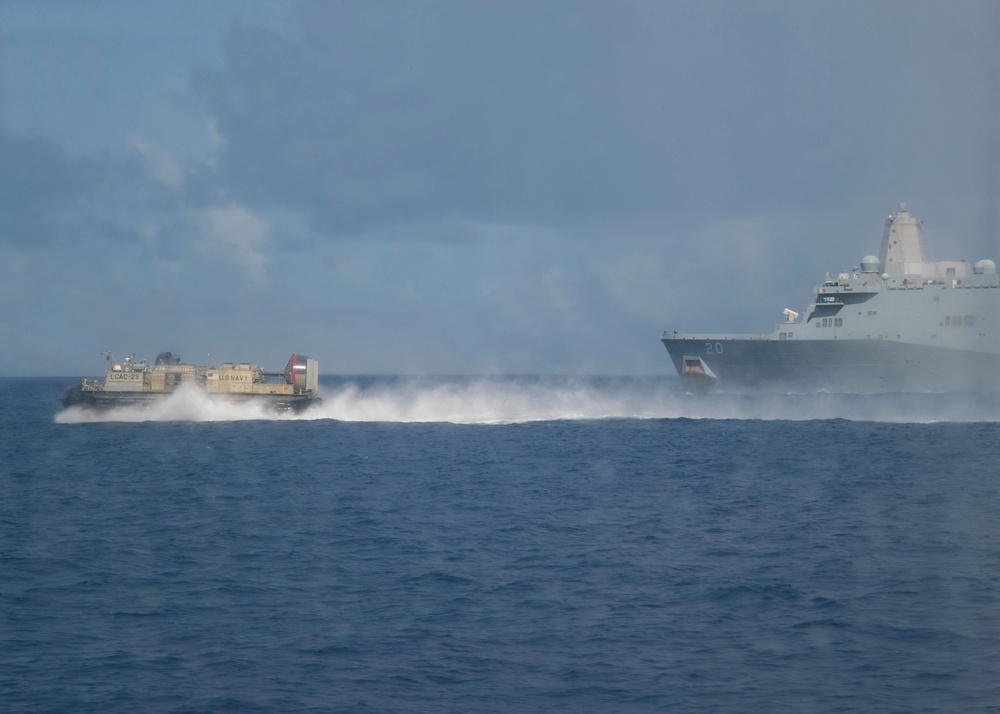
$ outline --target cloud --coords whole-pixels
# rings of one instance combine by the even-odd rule
[[[242,206],[229,205],[223,207],[208,209],[203,214],[207,223],[208,236],[220,245],[230,260],[241,267],[249,277],[256,281],[263,281],[267,276],[267,260],[261,251],[271,232],[270,224]]]
[[[666,275],[662,263],[658,257],[646,254],[636,253],[625,257],[602,270],[600,278],[608,292],[617,300],[619,304],[633,314],[662,319],[678,310],[677,298],[683,298],[683,292],[676,290],[674,281]]]
[[[0,50],[0,62],[27,57],[0,69],[0,159],[0,242],[6,262],[7,295],[32,294],[39,309],[4,333],[17,339],[33,330],[98,340],[88,319],[112,300],[148,305],[142,313],[102,329],[148,336],[185,314],[172,340],[253,344],[245,326],[269,316],[268,330],[357,369],[462,371],[487,363],[498,370],[623,369],[654,371],[666,364],[656,337],[662,329],[763,330],[785,305],[799,311],[817,279],[877,250],[882,217],[904,198],[926,220],[935,250],[954,256],[947,242],[996,239],[1000,133],[992,120],[1000,103],[1000,56],[995,41],[1000,5],[972,0],[957,8],[936,3],[804,4],[549,0],[334,3],[305,0],[257,14],[239,4],[211,11],[217,22],[189,24],[170,12],[159,27],[144,11],[123,20],[116,4],[98,7],[82,28],[73,12],[60,23],[26,5],[45,37],[60,45],[113,28],[93,78],[108,97],[72,91],[74,73],[50,62],[47,43],[23,38],[16,54]],[[58,296],[36,277],[44,272],[61,286]],[[66,362],[65,349],[52,340],[51,360]],[[226,328],[206,316],[222,312],[234,318]],[[405,355],[385,348],[387,341],[410,345]],[[995,258],[995,244],[972,253]]]
[[[60,217],[72,208],[75,202],[88,191],[88,177],[85,163],[69,158],[60,146],[46,139],[13,136],[0,127],[0,222],[0,242],[25,247],[39,247],[49,245],[63,233]]]
[[[129,141],[129,148],[141,158],[146,168],[147,173],[151,180],[169,187],[179,187],[185,179],[185,173],[178,159],[151,141],[137,135]]]
[[[223,40],[224,67],[195,72],[194,89],[212,115],[220,137],[219,178],[237,200],[252,205],[279,205],[306,211],[316,231],[328,235],[356,234],[377,225],[424,221],[452,213],[480,220],[542,224],[621,217],[653,210],[686,211],[714,203],[713,211],[737,215],[748,206],[807,199],[841,170],[830,147],[836,113],[819,81],[794,69],[799,61],[812,61],[783,16],[750,8],[737,19],[696,5],[667,6],[655,13],[647,3],[478,3],[430,1],[413,5],[300,3],[282,30],[237,23]]]
[[[573,307],[573,303],[565,296],[563,285],[563,270],[553,267],[548,269],[542,277],[541,282],[554,307],[560,310],[564,311]]]
[[[140,139],[131,140],[127,151],[90,156],[76,157],[51,139],[11,134],[0,126],[0,242],[30,250],[45,251],[80,244],[99,245],[142,245],[155,253],[175,249],[186,226],[182,226],[186,196],[189,188],[179,164],[154,144]]]

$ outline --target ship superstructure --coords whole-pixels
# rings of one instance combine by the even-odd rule
[[[920,222],[908,212],[906,204],[900,204],[897,211],[887,218],[879,256],[865,256],[858,267],[828,278],[814,290],[814,299],[802,315],[786,308],[783,321],[765,334],[706,334],[665,332],[661,338],[679,375],[696,383],[736,386],[872,391],[1000,391],[1000,277],[992,260],[981,260],[972,265],[965,261],[930,261]]]
[[[119,364],[107,353],[108,366],[104,379],[86,379],[64,391],[62,401],[65,406],[110,407],[148,404],[166,398],[185,385],[190,385],[210,396],[231,401],[254,401],[276,410],[298,410],[318,401],[318,362],[306,356],[292,355],[283,371],[279,373],[268,372],[250,363],[226,363],[210,366],[182,363],[179,357],[169,352],[160,353],[152,365],[136,361],[133,354]]]

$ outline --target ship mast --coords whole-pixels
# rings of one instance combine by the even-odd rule
[[[924,276],[927,268],[926,247],[923,236],[921,222],[910,214],[905,203],[900,203],[897,212],[887,217],[880,253],[880,259],[884,272],[892,277],[917,278]]]

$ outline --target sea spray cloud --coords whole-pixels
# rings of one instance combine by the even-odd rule
[[[514,424],[561,420],[649,419],[739,419],[799,421],[829,419],[899,423],[1000,421],[1000,404],[987,395],[947,394],[724,393],[686,394],[674,378],[460,377],[349,378],[336,384],[321,386],[322,403],[298,413],[275,413],[258,404],[221,401],[192,388],[182,388],[162,402],[146,408],[127,407],[100,411],[72,407],[56,414],[55,421],[61,424],[104,422],[222,422],[256,420],[324,420],[352,422],[491,424]]]

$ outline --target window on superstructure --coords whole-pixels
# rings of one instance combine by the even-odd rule
[[[955,277],[956,271],[955,273],[955,268],[951,267],[946,269],[946,277]]]
[[[964,320],[963,324],[967,327],[970,327],[974,325],[974,315],[964,315]]]
[[[835,318],[834,322],[834,326],[837,327],[842,327],[843,325],[843,318]]]
[[[955,327],[961,327],[963,323],[963,315],[953,315],[951,321],[951,325]]]

